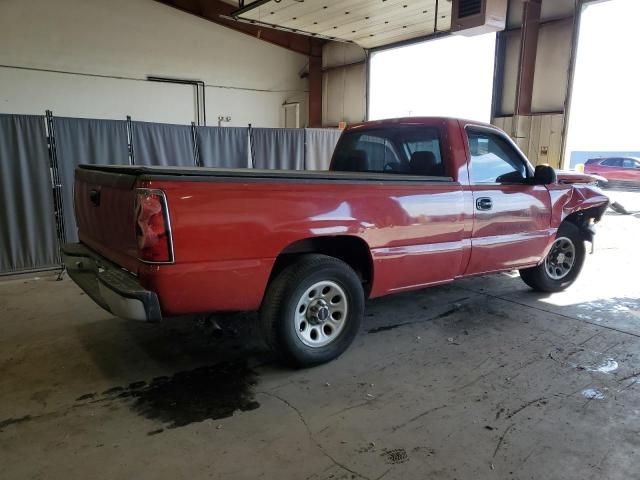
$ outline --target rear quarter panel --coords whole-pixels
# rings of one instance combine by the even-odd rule
[[[277,256],[289,245],[301,239],[326,236],[349,235],[362,239],[370,248],[374,270],[371,296],[452,279],[460,273],[465,220],[462,189],[458,183],[394,182],[341,183],[333,181],[320,183],[288,182],[267,183],[263,182],[148,181],[141,186],[162,189],[166,194],[171,218],[176,264],[168,266],[142,266],[140,272],[141,283],[159,293],[165,315],[230,310],[253,310],[259,308],[270,273]]]

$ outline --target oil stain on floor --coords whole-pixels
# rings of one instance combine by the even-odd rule
[[[229,417],[237,411],[248,411],[257,409],[260,404],[253,399],[252,388],[256,383],[256,374],[243,362],[227,362],[176,373],[170,376],[156,377],[149,382],[139,381],[124,387],[114,387],[99,394],[95,393],[84,395],[78,398],[77,402],[98,403],[111,403],[119,401],[128,403],[133,411],[149,419],[159,421],[163,427],[148,433],[157,434],[167,429],[177,428],[209,419],[213,420]]]
[[[248,411],[257,409],[260,405],[253,397],[253,387],[257,382],[257,374],[243,361],[234,361],[205,366],[167,376],[156,377],[150,381],[138,381],[125,386],[117,386],[102,392],[89,393],[78,397],[73,405],[57,410],[34,415],[28,415],[18,418],[0,419],[0,434],[6,429],[20,424],[63,416],[76,409],[103,407],[110,407],[120,404],[128,406],[139,415],[158,422],[161,427],[146,434],[153,435],[161,433],[167,429],[173,429],[210,419],[214,420],[230,417],[237,411]]]

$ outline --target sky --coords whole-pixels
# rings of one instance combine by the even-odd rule
[[[568,153],[575,151],[640,151],[640,34],[637,28],[637,23],[640,16],[640,0],[613,0],[607,2],[588,5],[583,12],[570,113],[567,146]]]
[[[452,36],[379,52],[374,54],[371,61],[370,110],[370,120],[408,116],[449,116],[489,122],[491,113],[491,94],[493,86],[495,47],[495,33],[474,37]]]

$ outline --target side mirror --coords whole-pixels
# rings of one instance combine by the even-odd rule
[[[539,165],[535,167],[534,182],[535,185],[548,185],[552,184],[557,183],[557,176],[555,171],[552,167],[545,165]]]

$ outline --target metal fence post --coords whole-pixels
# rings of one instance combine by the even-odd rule
[[[195,122],[191,122],[191,129],[193,144],[193,149],[194,163],[196,167],[201,167],[203,166],[201,162],[200,157],[198,143],[198,136],[196,124]]]
[[[133,127],[132,123],[131,116],[127,115],[126,118],[127,140],[128,142],[128,156],[130,165],[135,165],[134,147],[133,140]]]
[[[254,144],[252,136],[253,129],[252,128],[252,124],[248,124],[248,135],[249,147],[250,161],[250,168],[255,168],[255,159]]]
[[[64,217],[64,209],[62,191],[62,182],[60,177],[57,153],[57,148],[55,134],[55,126],[52,110],[46,110],[45,121],[50,167],[50,174],[54,207],[54,213],[56,229],[56,234],[59,246],[61,263],[61,271],[57,280],[61,280],[65,270],[64,264],[62,261],[62,247],[67,241]]]

